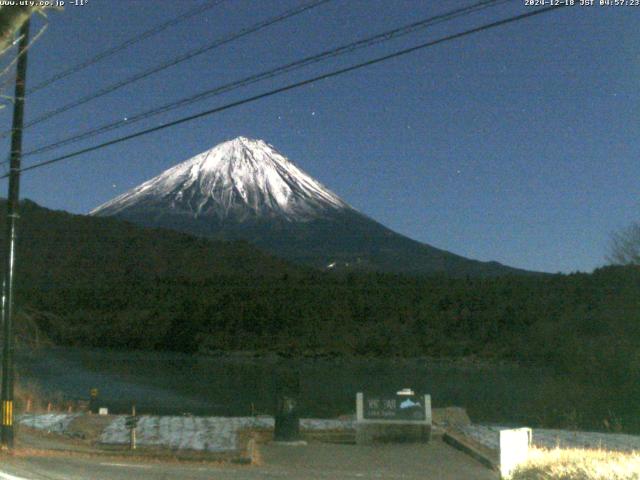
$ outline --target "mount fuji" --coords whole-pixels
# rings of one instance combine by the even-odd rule
[[[365,270],[420,274],[479,275],[483,276],[525,272],[493,262],[482,262],[468,259],[410,239],[389,229],[354,209],[339,197],[296,166],[272,146],[261,140],[238,137],[217,146],[173,167],[93,210],[90,215],[112,216],[144,226],[166,228],[204,237],[232,240],[243,239],[273,254],[295,262],[325,269]]]

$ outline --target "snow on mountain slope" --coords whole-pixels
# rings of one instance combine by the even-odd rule
[[[158,176],[100,206],[91,212],[92,215],[115,215],[131,208],[140,208],[168,210],[198,218],[215,218],[221,221],[228,219],[242,221],[247,219],[280,217],[290,221],[306,221],[323,216],[327,213],[351,208],[336,195],[297,167],[265,141],[239,137],[221,144],[167,170]]]
[[[393,231],[352,208],[332,192],[298,168],[264,141],[238,137],[217,146],[167,170],[158,176],[119,196],[92,211],[91,215],[112,216],[139,225],[173,230],[201,237],[223,240],[244,240],[273,255],[300,264],[330,270],[362,270],[417,274],[445,273],[453,276],[472,275],[497,275],[519,272],[494,262],[477,262],[411,239]]]

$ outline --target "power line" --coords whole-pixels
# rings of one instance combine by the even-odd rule
[[[432,41],[421,44],[370,60],[291,84],[260,94],[192,115],[154,127],[108,141],[95,146],[86,148],[23,168],[22,172],[55,163],[106,147],[174,126],[262,99],[322,80],[333,77],[402,56],[433,46],[476,33],[551,11],[564,6],[563,4],[544,8],[487,24],[460,33],[454,34]],[[7,178],[4,174],[0,179]]]
[[[31,94],[50,86],[56,82],[118,53],[133,45],[149,38],[192,17],[200,14],[228,0],[208,0],[206,4],[201,5],[165,22],[129,39],[118,45],[103,51],[92,57],[64,70],[61,72],[50,77],[27,90],[27,94]]]
[[[127,118],[106,124],[71,136],[54,143],[39,147],[24,154],[25,157],[42,153],[114,130],[175,109],[187,106],[201,100],[222,94],[263,80],[272,78],[322,61],[349,53],[362,48],[368,47],[410,34],[431,26],[510,1],[511,0],[483,0],[475,4],[414,22],[410,24],[380,33],[355,42],[325,51],[248,77],[210,89]]]
[[[154,127],[108,141],[42,162],[37,163],[21,169],[22,172],[32,170],[63,161],[74,157],[133,139],[171,127],[217,113],[304,86],[322,80],[334,77],[370,66],[440,44],[497,27],[512,23],[564,7],[564,5],[554,5],[515,16],[493,22],[458,33],[447,36],[398,51],[347,67],[297,82],[250,97],[192,115]],[[0,179],[8,178],[5,173]]]
[[[250,34],[319,6],[333,0],[313,0],[312,2],[296,7],[276,16],[260,22],[201,47],[181,55],[173,59],[103,88],[94,93],[88,95],[45,113],[25,124],[24,129],[28,128],[82,105],[143,79],[190,59]],[[4,138],[12,132],[6,131],[0,134],[0,138]]]
[[[18,63],[20,56],[25,53],[17,52],[16,56],[0,71],[0,78],[7,76],[10,71],[11,71],[12,67]],[[9,97],[1,94],[7,86],[13,81],[9,78],[0,85],[0,98],[4,101],[12,103],[16,101],[15,97]],[[48,23],[45,23],[34,37],[30,42],[25,51],[29,50],[39,39],[48,28]],[[20,37],[13,42],[19,42]]]

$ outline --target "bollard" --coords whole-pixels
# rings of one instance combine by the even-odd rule
[[[274,439],[277,441],[294,441],[299,440],[300,436],[299,431],[299,419],[297,403],[295,398],[283,395],[278,398],[277,411],[275,418]]]
[[[298,398],[300,393],[299,376],[299,372],[284,365],[280,365],[276,367],[275,376],[275,392],[276,390],[274,440],[279,441],[296,441],[300,439]]]

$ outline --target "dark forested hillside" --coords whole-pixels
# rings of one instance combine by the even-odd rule
[[[476,355],[563,363],[563,356],[588,355],[580,349],[603,339],[614,340],[619,349],[629,348],[638,337],[640,274],[635,268],[607,268],[588,274],[483,278],[414,277],[368,273],[335,274],[302,269],[262,253],[245,243],[214,242],[169,231],[142,228],[113,219],[81,216],[47,210],[27,201],[23,203],[19,232],[17,282],[18,306],[49,314],[44,330],[59,343],[200,351],[221,350],[267,350],[374,355]]]
[[[48,288],[91,287],[121,284],[134,284],[160,278],[199,280],[232,276],[271,277],[303,271],[269,255],[265,254],[244,242],[221,242],[205,240],[167,230],[141,228],[128,223],[108,218],[96,218],[45,209],[29,201],[23,201],[21,205],[17,247],[18,261],[17,277],[20,288],[39,287]],[[0,204],[0,221],[4,224],[6,206],[4,200]],[[4,228],[0,232],[0,241],[3,241]]]

